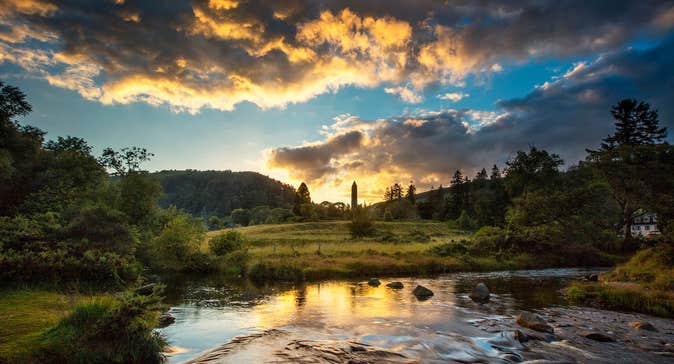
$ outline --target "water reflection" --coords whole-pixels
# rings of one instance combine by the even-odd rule
[[[586,270],[555,270],[459,274],[443,276],[433,279],[396,279],[405,285],[400,291],[384,286],[392,280],[383,280],[380,287],[371,287],[364,282],[332,281],[295,286],[289,285],[258,285],[242,280],[234,282],[212,277],[174,277],[168,281],[168,301],[173,307],[170,312],[178,319],[174,324],[161,330],[173,345],[185,350],[171,355],[171,362],[181,362],[228,341],[234,337],[272,328],[279,328],[290,332],[297,337],[321,340],[350,339],[392,350],[427,361],[460,360],[472,360],[483,357],[499,360],[506,357],[517,359],[517,343],[510,337],[505,337],[500,333],[490,334],[473,325],[477,321],[512,314],[519,309],[564,304],[558,291],[569,279],[587,274]],[[486,304],[476,304],[468,298],[469,291],[480,281],[485,282],[492,292],[492,300]],[[425,302],[417,299],[411,293],[418,283],[429,288],[436,294]]]

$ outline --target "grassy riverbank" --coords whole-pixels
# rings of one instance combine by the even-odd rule
[[[674,248],[666,243],[659,246],[641,250],[626,263],[619,265],[610,272],[601,276],[599,282],[575,283],[568,290],[568,297],[574,303],[590,305],[608,309],[634,311],[666,317],[674,318]]]
[[[69,291],[65,292],[53,290],[31,289],[6,289],[0,292],[0,363],[163,363],[163,354],[167,344],[163,337],[153,331],[157,325],[161,304],[157,289],[140,295],[131,289],[113,293],[102,292],[89,294]]]
[[[56,291],[33,289],[20,289],[18,290],[6,290],[0,291],[0,348],[0,363],[11,363],[32,362],[32,356],[42,347],[42,333],[59,322],[63,318],[67,316],[77,305],[94,303],[109,300],[110,296],[106,294],[61,293]]]
[[[261,225],[238,228],[244,239],[245,259],[239,257],[236,262],[229,260],[231,269],[238,273],[247,273],[252,279],[273,280],[314,280],[330,278],[406,275],[424,275],[460,271],[474,271],[541,268],[564,266],[553,256],[532,256],[528,254],[508,254],[474,255],[464,251],[470,244],[471,232],[451,228],[447,223],[422,221],[374,222],[376,233],[369,237],[355,239],[351,237],[347,221],[332,221],[269,225]],[[208,244],[205,240],[201,248],[204,253],[209,252]],[[207,235],[211,238],[223,232],[214,230]]]

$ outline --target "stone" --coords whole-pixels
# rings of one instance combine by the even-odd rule
[[[434,295],[434,293],[429,289],[423,286],[419,285],[417,285],[417,286],[413,291],[413,293],[417,298],[422,299],[427,299]]]
[[[520,342],[523,343],[529,340],[529,337],[519,329],[516,329],[513,333],[515,339]]]
[[[394,289],[400,289],[404,288],[404,286],[401,282],[397,281],[393,282],[391,282],[386,285],[388,287]]]
[[[169,313],[165,313],[159,316],[159,327],[165,327],[170,325],[176,321],[176,318],[170,314]]]
[[[590,281],[594,281],[594,282],[598,281],[598,275],[593,273],[594,274],[590,274],[587,276],[587,280]]]
[[[472,300],[479,302],[485,302],[489,300],[490,296],[490,292],[486,285],[480,281],[472,291],[469,296]]]
[[[647,322],[632,322],[631,321],[630,326],[636,329],[651,331],[657,332],[658,330],[651,324]]]
[[[542,332],[553,333],[554,331],[553,327],[549,325],[539,316],[531,312],[523,311],[517,316],[516,320],[517,324],[522,326],[533,330]]]
[[[368,281],[368,285],[375,287],[377,287],[381,284],[378,278],[372,278]]]
[[[602,333],[596,332],[587,332],[585,333],[581,333],[580,335],[586,338],[597,341],[602,342],[615,342],[615,339],[612,338]]]

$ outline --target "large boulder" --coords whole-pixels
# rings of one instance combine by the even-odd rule
[[[391,282],[386,285],[388,287],[394,289],[400,289],[404,288],[404,286],[401,282],[397,281],[393,282]]]
[[[429,289],[423,286],[420,285],[416,285],[418,286],[413,290],[413,294],[419,299],[427,299],[434,295],[434,293]]]
[[[490,298],[490,292],[488,288],[484,283],[480,282],[476,286],[472,291],[469,296],[471,299],[477,302],[485,302],[489,300]]]
[[[516,320],[517,324],[522,326],[533,330],[542,332],[553,333],[554,329],[545,321],[539,316],[534,313],[526,311],[522,311],[517,317]]]
[[[372,278],[368,281],[368,285],[375,287],[377,287],[381,284],[378,278]]]

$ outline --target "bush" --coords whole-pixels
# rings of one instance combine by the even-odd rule
[[[510,247],[507,241],[505,231],[499,227],[485,226],[480,229],[473,235],[472,242],[470,246],[470,251],[477,255],[482,255],[493,254],[497,252],[506,250]]]
[[[475,224],[471,218],[465,210],[463,210],[458,218],[457,217],[456,223],[459,228],[463,230],[471,230],[475,228]]]
[[[276,280],[283,281],[293,281],[298,282],[304,280],[304,275],[302,269],[294,266],[284,264],[276,265],[269,262],[261,262],[256,264],[250,269],[249,276],[254,281]]]
[[[135,250],[138,244],[138,240],[135,233],[126,221],[126,217],[123,213],[105,206],[96,206],[92,207],[86,207],[76,212],[72,217],[65,230],[65,235],[72,239],[76,239],[81,241],[85,241],[89,247],[118,253],[122,255],[132,254]]]
[[[370,236],[375,233],[375,229],[372,221],[369,216],[367,211],[363,209],[355,209],[353,219],[349,225],[349,229],[352,237],[355,238]]]
[[[457,256],[463,255],[469,252],[469,246],[466,240],[462,240],[457,242],[446,243],[432,247],[429,251],[430,254],[442,257]]]
[[[166,340],[153,330],[157,324],[160,300],[156,289],[150,296],[144,296],[129,292],[116,301],[107,300],[96,303],[76,306],[74,310],[56,325],[43,334],[41,348],[38,355],[42,363],[161,363],[165,361],[164,351],[167,345]]]
[[[211,252],[217,256],[223,256],[243,247],[243,238],[240,232],[234,230],[230,230],[226,232],[215,236],[209,240],[209,248]]]
[[[198,254],[200,245],[203,240],[204,232],[203,224],[197,219],[185,213],[176,211],[169,218],[164,228],[161,232],[151,243],[149,264],[158,269],[165,270],[181,271],[194,270],[192,264],[187,264],[192,260],[191,257]]]
[[[0,282],[7,284],[16,284],[37,281],[57,284],[75,281],[95,282],[99,285],[118,286],[135,279],[138,273],[139,268],[132,256],[126,257],[113,253],[92,249],[82,251],[70,244],[64,243],[49,244],[45,243],[31,243],[31,249],[0,251]]]

